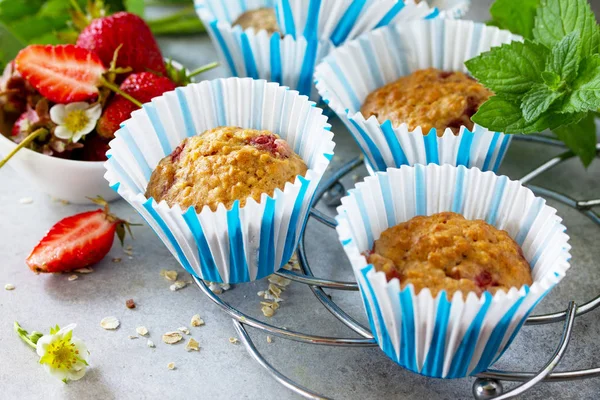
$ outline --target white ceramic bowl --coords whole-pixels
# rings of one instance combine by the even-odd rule
[[[104,161],[94,162],[63,159],[49,156],[24,148],[19,151],[4,167],[11,167],[15,172],[35,186],[36,189],[51,196],[77,204],[88,204],[92,202],[86,197],[95,197],[99,195],[109,202],[116,199],[120,196],[110,188],[103,176],[105,172]],[[15,148],[16,144],[0,133],[0,157],[4,157]]]

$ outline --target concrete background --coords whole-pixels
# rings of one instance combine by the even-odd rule
[[[36,276],[24,265],[24,259],[50,226],[61,218],[92,208],[58,203],[21,180],[9,167],[0,171],[0,287],[9,282],[17,286],[14,291],[0,290],[0,399],[180,399],[184,398],[257,399],[291,399],[299,398],[277,383],[251,359],[242,346],[231,344],[228,339],[235,335],[231,321],[192,285],[174,293],[158,272],[165,268],[184,272],[148,226],[135,228],[132,259],[116,244],[104,261],[94,267],[95,272],[70,283],[66,275]],[[249,329],[256,344],[270,362],[293,379],[314,390],[337,399],[469,399],[473,378],[448,381],[429,379],[405,371],[386,358],[377,348],[334,348],[301,344],[277,338],[269,345],[264,334]],[[572,267],[568,275],[536,311],[540,313],[563,309],[571,298],[581,303],[600,292],[598,269],[600,229],[577,212],[551,202],[565,219],[573,248]],[[78,323],[75,335],[85,340],[91,352],[89,373],[82,380],[65,385],[46,374],[37,363],[37,357],[11,330],[15,319],[28,329],[46,330],[54,324]],[[284,294],[285,302],[269,323],[315,334],[348,337],[353,335],[323,308],[304,285],[293,283]],[[536,371],[551,356],[558,342],[563,325],[524,327],[509,351],[494,367],[500,369]],[[351,280],[351,272],[334,232],[313,221],[307,227],[307,247],[314,272],[320,276]],[[600,163],[596,161],[586,172],[575,159],[537,179],[534,183],[559,190],[579,199],[599,198]],[[572,343],[559,370],[599,367],[598,339],[600,329],[596,312],[577,319]],[[207,37],[173,37],[159,40],[164,53],[192,68],[214,60],[216,56]],[[561,150],[514,141],[500,172],[517,179]],[[600,386],[599,378],[578,382],[542,383],[522,397],[529,399],[597,399]],[[262,318],[257,291],[265,289],[268,283],[262,281],[239,286],[224,294],[225,299],[249,314]],[[186,353],[183,343],[169,346],[161,342],[161,334],[189,325],[191,316],[197,313],[205,319],[207,325],[192,329],[192,336],[200,342],[201,352]],[[333,120],[333,131],[336,135],[336,155],[330,171],[359,153],[340,121]],[[358,293],[330,292],[335,301],[359,320],[366,323]],[[483,21],[487,19],[490,0],[475,1],[467,18]],[[112,204],[115,213],[137,222],[142,221],[124,201]],[[139,325],[147,326],[156,349],[147,348],[145,339],[129,340]],[[121,325],[117,331],[105,331],[100,326],[101,318],[112,315],[120,319]],[[125,299],[133,298],[138,306],[133,311],[125,308]],[[19,199],[32,196],[33,204],[20,204]],[[220,70],[204,75],[208,78],[219,76]],[[169,362],[177,364],[174,371],[166,369]],[[595,11],[599,12],[600,2],[592,0]],[[113,257],[122,257],[122,263],[110,262]],[[154,9],[154,16],[165,11]],[[353,185],[349,176],[346,187]]]

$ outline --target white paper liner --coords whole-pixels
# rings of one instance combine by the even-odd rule
[[[302,37],[296,39],[289,35],[282,38],[278,33],[269,34],[264,30],[257,32],[252,28],[244,30],[238,25],[232,27],[231,23],[242,13],[246,10],[264,7],[274,7],[274,0],[248,0],[223,2],[219,0],[195,0],[196,11],[204,24],[218,53],[221,62],[227,69],[230,76],[248,77],[276,82],[299,91],[303,95],[309,96],[311,100],[318,101],[319,97],[313,82],[313,75],[316,64],[327,55],[332,47],[331,42],[325,40],[309,39]]]
[[[316,86],[323,99],[346,125],[375,171],[383,171],[389,167],[430,163],[460,165],[494,171],[498,169],[511,141],[511,136],[475,125],[473,132],[462,126],[456,137],[448,127],[441,138],[437,136],[435,129],[424,135],[421,126],[411,132],[405,123],[394,128],[390,121],[379,121],[373,116],[366,120],[359,110],[367,96],[376,89],[420,69],[434,67],[442,70],[467,72],[463,62],[491,48],[521,38],[506,31],[470,21],[436,19],[431,21],[413,21],[405,24],[385,27],[367,34],[336,49],[317,66],[315,73]]]
[[[279,27],[284,34],[289,34],[295,37],[305,36],[304,37],[330,41],[336,46],[355,38],[364,33],[380,27],[412,20],[436,18],[439,14],[438,9],[432,8],[425,2],[416,5],[414,1],[407,2],[400,0],[275,0],[275,5]]]
[[[465,16],[469,9],[471,4],[471,0],[422,0],[422,2],[425,2],[431,6],[429,7],[436,7],[440,12],[440,17],[442,18],[459,19]],[[416,0],[406,0],[405,3],[416,3]]]
[[[228,78],[187,85],[154,99],[132,114],[131,118],[124,123],[110,143],[105,177],[113,188],[140,213],[186,270],[202,279],[226,283],[238,283],[262,278],[275,272],[292,256],[304,227],[314,192],[333,154],[334,144],[327,119],[317,107],[304,96],[279,85],[261,80]],[[183,211],[179,206],[169,207],[165,201],[158,204],[144,195],[151,173],[162,158],[170,154],[185,137],[189,137],[220,126],[234,126],[271,131],[281,136],[306,163],[309,168],[304,177],[297,176],[294,183],[286,183],[284,190],[276,190],[272,198],[263,193],[260,204],[250,198],[242,208],[237,201],[229,211],[221,203],[215,213],[206,206],[199,214],[192,207]]]
[[[391,359],[407,369],[430,377],[447,378],[465,377],[485,370],[502,355],[534,307],[564,276],[570,265],[568,237],[556,211],[518,182],[477,169],[430,164],[426,166],[391,168],[366,179],[342,199],[336,219],[338,235],[355,273],[374,336],[382,349]],[[482,219],[500,229],[506,230],[521,247],[525,257],[532,267],[533,285],[513,288],[507,293],[500,291],[492,296],[488,291],[480,298],[471,292],[464,298],[459,291],[449,300],[443,290],[434,299],[428,288],[415,295],[412,284],[401,290],[398,278],[387,282],[384,272],[376,272],[363,255],[387,228],[409,220],[416,215],[429,215],[444,211],[453,211],[463,215],[468,219]]]

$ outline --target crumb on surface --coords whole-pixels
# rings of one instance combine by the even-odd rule
[[[126,300],[126,307],[130,309],[132,309],[136,308],[136,305],[133,299],[130,299]]]

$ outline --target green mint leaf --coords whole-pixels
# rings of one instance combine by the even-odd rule
[[[496,0],[490,9],[492,20],[488,23],[502,29],[506,29],[525,38],[532,39],[533,37],[532,31],[534,26],[535,17],[537,8],[541,0],[523,0],[519,1],[511,0]]]
[[[28,0],[24,1],[6,0],[0,0],[0,20],[10,24],[13,21],[21,18],[28,15],[35,14],[40,8],[44,4],[44,0]]]
[[[560,87],[561,80],[560,76],[553,72],[545,71],[541,74],[544,83],[550,88],[554,90],[558,89],[559,85]]]
[[[26,46],[25,41],[19,37],[7,26],[4,23],[0,22],[0,41],[1,45],[0,62],[3,66],[9,63],[13,59],[14,59],[20,50]]]
[[[542,83],[541,73],[545,70],[546,61],[550,51],[542,45],[527,40],[523,43],[514,42],[493,48],[489,51],[469,60],[465,64],[472,75],[485,86],[497,94],[509,95],[520,97],[529,91],[535,83]]]
[[[536,40],[540,42],[550,49],[571,32],[578,30],[581,34],[582,54],[586,56],[597,53],[600,41],[600,32],[598,28],[594,14],[586,0],[542,0],[541,4],[537,12],[533,34]]]
[[[559,111],[568,113],[586,111],[596,111],[600,106],[600,55],[596,54],[586,58],[582,61],[577,78],[573,82],[571,86],[572,92]]]
[[[559,139],[565,143],[570,150],[580,158],[585,167],[588,167],[594,159],[596,155],[596,145],[597,141],[596,130],[595,117],[594,113],[588,113],[588,115],[577,123],[560,127],[553,130],[553,132]]]
[[[523,97],[522,101],[521,108],[525,121],[530,122],[537,120],[540,116],[548,110],[552,104],[556,102],[560,98],[565,95],[565,91],[554,91],[545,85],[543,84],[537,84]]]
[[[583,113],[561,114],[550,111],[548,111],[535,120],[530,122],[526,121],[520,108],[518,103],[513,99],[497,95],[492,97],[480,107],[478,111],[472,118],[474,122],[493,131],[502,132],[511,134],[520,133],[538,133],[548,129],[554,129],[560,126],[575,123],[582,119],[587,114]]]
[[[576,30],[568,34],[552,48],[550,56],[548,57],[547,70],[556,74],[565,82],[569,83],[576,77],[581,59],[581,41],[579,35],[579,31]]]

